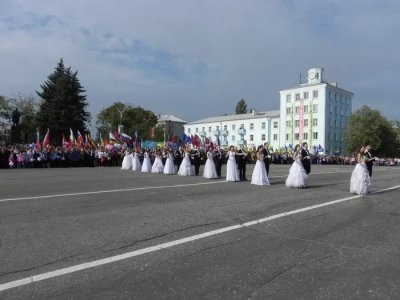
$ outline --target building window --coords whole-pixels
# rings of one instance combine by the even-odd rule
[[[261,139],[263,141],[265,141],[266,137],[266,135],[264,134],[262,134]]]
[[[318,120],[319,119],[315,118],[313,120],[313,126],[318,126]]]
[[[344,96],[340,95],[340,102],[343,103],[344,103],[343,97]]]
[[[303,125],[304,127],[308,127],[308,119],[304,119],[303,121]]]
[[[335,106],[335,114],[338,114],[338,108],[339,107]]]
[[[274,122],[274,128],[278,128],[278,122]]]
[[[224,136],[224,141],[227,142],[228,140],[227,141],[227,136]]]
[[[216,130],[218,131],[219,130],[219,126],[216,126]]]
[[[205,131],[205,127],[202,127],[202,131],[204,132]]]
[[[341,108],[341,114],[343,117],[343,108]]]
[[[314,99],[318,98],[318,91],[313,91],[313,97]]]
[[[273,134],[273,140],[276,141],[278,140],[278,134]]]
[[[299,106],[296,106],[295,109],[295,114],[298,114],[299,112]]]
[[[188,134],[192,133],[191,132],[191,128],[188,128]]]
[[[304,94],[303,98],[304,96],[304,99],[308,99],[309,95],[309,93],[308,92],[304,92],[303,96]]]
[[[288,134],[286,134],[286,140],[289,141],[290,135]]]
[[[210,127],[212,126],[208,127],[208,132],[211,132],[212,131],[212,127]]]
[[[332,94],[331,90],[330,92],[329,90],[329,99],[333,99]]]
[[[198,133],[198,128],[196,128],[196,133]]]
[[[227,125],[224,125],[224,129],[226,132],[227,129]]]
[[[348,110],[346,110],[346,111],[346,115],[348,118],[349,114]]]
[[[250,123],[250,130],[253,130],[254,128],[254,124],[252,123]]]
[[[313,104],[313,113],[318,113],[318,104]]]
[[[329,106],[330,113],[334,112],[333,111],[332,105]]]
[[[232,136],[232,141],[235,141],[235,135]]]
[[[300,99],[300,93],[296,93],[295,95],[295,99],[298,100]]]
[[[329,133],[329,140],[332,140],[332,133]]]
[[[290,103],[291,101],[291,95],[286,95],[286,99],[287,103]]]
[[[295,127],[299,127],[299,120],[295,120]]]
[[[244,124],[241,124],[240,127],[240,129],[244,129]]]
[[[263,122],[261,124],[261,129],[265,129],[266,128],[266,124],[267,123]]]
[[[232,125],[232,130],[235,130],[235,124]]]
[[[329,119],[329,126],[332,126],[332,121],[333,120]]]
[[[299,140],[299,133],[295,133],[295,140]]]
[[[291,113],[291,108],[289,107],[285,109],[287,110],[286,111],[287,115],[290,115]]]
[[[291,121],[289,120],[287,121],[286,122],[286,127],[289,128],[291,127]]]
[[[304,105],[303,107],[303,111],[304,113],[308,113],[308,105]]]
[[[335,94],[335,100],[338,101],[338,94]]]
[[[338,141],[339,140],[338,137],[337,133],[333,134],[335,135],[335,140]]]
[[[303,140],[308,140],[308,133],[306,132],[304,133],[303,134]]]
[[[253,141],[253,135],[250,135],[250,141]]]
[[[338,127],[338,124],[336,119],[335,122],[335,127]]]
[[[313,132],[313,139],[316,140],[318,139],[318,132]]]
[[[345,122],[341,121],[341,128],[344,128],[344,123]]]

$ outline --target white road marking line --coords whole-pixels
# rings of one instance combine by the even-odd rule
[[[169,188],[184,187],[190,186],[207,185],[214,184],[229,183],[225,181],[213,181],[211,182],[196,183],[192,183],[173,185],[165,186],[143,187],[131,188],[123,189],[107,190],[87,192],[70,193],[64,194],[59,194],[47,195],[27,197],[14,198],[0,199],[0,202],[12,201],[31,200],[39,199],[54,198],[63,197],[76,196],[89,195],[107,193],[125,192],[142,190],[159,189]],[[315,173],[309,175],[318,175],[338,173],[349,173],[349,171],[344,172],[333,172]],[[268,178],[276,178],[287,177],[287,175],[283,175],[279,176],[273,176]]]
[[[72,273],[79,271],[96,267],[123,260],[148,253],[153,252],[208,237],[234,230],[244,228],[266,222],[272,220],[295,214],[343,202],[363,197],[366,197],[363,195],[357,195],[324,203],[303,208],[271,216],[266,218],[244,223],[239,225],[235,225],[215,230],[192,236],[169,242],[119,255],[114,256],[69,267],[41,274],[2,284],[0,284],[0,292],[3,291],[21,286],[40,281]],[[372,192],[370,194],[376,194],[400,188],[400,185]]]

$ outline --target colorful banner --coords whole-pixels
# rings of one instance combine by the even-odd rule
[[[290,123],[291,127],[291,130],[289,140],[293,145],[294,135],[294,112],[295,114],[294,109],[294,103],[292,103],[291,108],[291,120],[290,118],[291,125]]]
[[[154,137],[155,135],[155,128],[151,128],[151,137]]]
[[[299,114],[299,143],[302,144],[303,142],[303,134],[304,116],[304,99],[300,99]]]

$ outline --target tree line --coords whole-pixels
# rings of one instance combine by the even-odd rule
[[[21,120],[19,125],[22,135],[22,139],[26,144],[36,140],[36,133],[38,128],[41,138],[50,129],[51,144],[60,145],[62,141],[62,136],[69,137],[70,128],[83,134],[89,133],[88,127],[91,123],[91,115],[88,109],[89,105],[87,99],[86,91],[79,80],[77,71],[72,71],[71,67],[66,67],[61,58],[54,70],[47,79],[34,94],[18,94],[12,97],[0,96],[0,128],[6,128],[11,124],[13,112],[17,107],[21,115]],[[368,143],[374,148],[376,154],[389,157],[400,155],[400,121],[390,121],[378,111],[367,106],[363,106],[350,115],[344,137],[347,146],[346,153],[354,153],[360,145]],[[96,117],[97,141],[101,136],[107,138],[109,132],[115,132],[119,125],[124,125],[124,132],[133,138],[137,132],[141,140],[147,140],[164,141],[164,135],[172,138],[173,132],[164,132],[162,128],[157,128],[158,116],[152,111],[131,104],[118,101],[100,111]],[[245,114],[254,110],[248,110],[246,101],[242,98],[235,107],[235,114]],[[152,128],[154,128],[154,136],[152,136]]]

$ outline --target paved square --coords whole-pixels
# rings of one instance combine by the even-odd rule
[[[309,188],[303,190],[289,189],[284,186],[289,166],[272,166],[269,174],[271,186],[259,187],[246,182],[228,183],[223,180],[208,180],[198,176],[187,177],[138,173],[110,168],[0,170],[0,299],[400,299],[400,267],[400,205],[399,199],[400,167],[375,167],[372,179],[372,194],[362,197],[349,194],[349,182],[353,166],[312,166]],[[247,177],[251,178],[252,166],[248,166]]]

